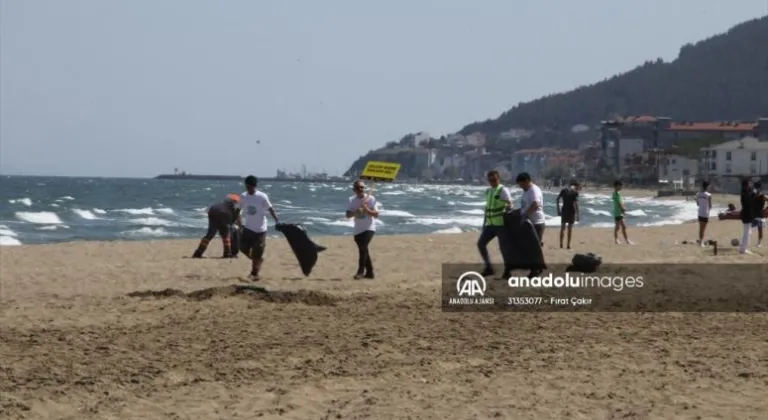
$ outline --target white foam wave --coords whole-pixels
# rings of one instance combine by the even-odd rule
[[[411,213],[405,211],[399,210],[391,210],[381,209],[380,211],[380,215],[382,216],[397,217],[417,217]]]
[[[461,201],[457,204],[468,206],[485,206],[485,202],[483,201],[475,201],[471,202]],[[449,202],[455,204],[457,203],[455,202]]]
[[[647,216],[648,214],[644,211],[641,209],[637,209],[635,210],[631,210],[626,212],[627,215],[634,216]]]
[[[615,227],[615,223],[605,222],[599,222],[601,223],[596,223],[589,226],[589,227],[602,228],[611,228]]]
[[[324,222],[328,222],[333,221],[330,219],[321,217],[317,217],[311,216],[313,217],[307,217],[306,219],[311,221]]]
[[[437,230],[431,233],[434,234],[457,234],[462,233],[462,232],[461,228],[455,226],[449,228]]]
[[[155,217],[149,217],[145,218],[131,219],[130,221],[132,224],[146,226],[163,226],[168,227],[179,226],[178,223]]]
[[[76,209],[72,209],[73,212],[82,218],[88,220],[94,220],[101,219],[98,217],[92,212],[88,210]]]
[[[71,196],[64,196],[59,199],[63,200],[75,200],[75,198]]]
[[[156,212],[163,214],[175,214],[174,210],[170,208],[159,208],[155,210],[158,211]]]
[[[118,209],[113,211],[118,212],[127,213],[133,215],[153,215],[155,214],[153,209],[149,207],[145,207],[147,208],[135,209]]]
[[[15,216],[19,219],[29,223],[50,225],[51,224],[61,224],[62,222],[58,215],[53,212],[47,212],[16,212]]]
[[[480,227],[482,226],[483,218],[479,217],[463,217],[449,218],[427,217],[411,219],[406,222],[408,224],[433,225],[463,225],[467,226]]]
[[[61,229],[69,229],[69,226],[65,225],[46,225],[36,228],[39,230],[51,231]]]
[[[150,237],[160,237],[177,236],[172,233],[167,231],[161,227],[155,228],[146,227],[142,227],[142,228],[134,230],[122,232],[125,235],[129,236]]]
[[[24,197],[26,198],[14,199],[9,200],[9,203],[14,204],[22,204],[29,207],[30,206],[32,205],[32,202],[30,198],[28,198]]]
[[[99,214],[102,215],[108,213],[104,210],[99,208],[94,208],[93,211],[95,214]]]
[[[17,233],[10,229],[8,226],[4,225],[0,225],[0,235],[5,236],[11,236],[15,237],[18,236]]]
[[[606,216],[610,217],[611,213],[609,211],[605,210],[597,210],[593,208],[589,207],[585,208],[589,214],[601,216]]]
[[[459,214],[460,213],[471,215],[483,215],[484,213],[485,212],[481,209],[472,209],[470,210],[458,210]]]
[[[379,194],[383,195],[396,196],[408,194],[404,191],[388,191],[386,192],[382,192]]]
[[[20,241],[16,238],[12,236],[10,236],[0,235],[0,246],[17,246],[22,245],[21,241]]]
[[[321,223],[325,225],[332,226],[338,226],[353,227],[354,223],[353,219],[344,219],[340,220],[336,220],[318,221]]]

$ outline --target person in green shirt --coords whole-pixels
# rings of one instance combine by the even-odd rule
[[[632,244],[627,235],[626,226],[624,219],[625,209],[622,196],[620,192],[624,184],[619,180],[614,182],[614,192],[612,196],[613,208],[613,215],[615,220],[614,239],[616,244],[620,244],[618,237],[619,230],[621,229],[624,240],[628,244]]]
[[[487,173],[487,178],[489,186],[485,193],[486,201],[485,212],[482,230],[479,238],[477,244],[478,249],[484,264],[484,270],[480,273],[484,276],[494,275],[494,271],[488,253],[487,246],[493,238],[497,238],[502,257],[506,262],[507,258],[506,251],[508,247],[508,236],[504,226],[504,213],[513,206],[510,191],[501,184],[499,171],[492,170]],[[502,276],[507,279],[509,275],[506,265]]]

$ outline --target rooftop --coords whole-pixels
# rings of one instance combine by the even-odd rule
[[[709,147],[703,150],[734,150],[738,149],[761,150],[768,150],[768,141],[761,141],[756,138],[752,137],[746,137],[744,138],[730,141]]]

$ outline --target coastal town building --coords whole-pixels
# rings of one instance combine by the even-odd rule
[[[622,139],[630,139],[634,142],[641,138],[643,145],[643,150],[656,149],[668,150],[681,141],[700,140],[704,143],[710,144],[721,141],[751,137],[768,142],[768,118],[761,118],[756,121],[748,122],[741,121],[693,122],[683,121],[674,123],[670,117],[636,116],[601,122],[600,129],[600,141],[606,163],[616,172],[623,173],[621,165],[627,155],[627,148],[622,146]]]
[[[740,177],[744,176],[755,177],[760,177],[768,175],[768,141],[762,141],[754,137],[745,137],[708,147],[702,149],[702,158],[700,162],[701,173],[705,178],[718,177]]]

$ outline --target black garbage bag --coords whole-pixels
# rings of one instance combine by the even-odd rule
[[[236,225],[231,225],[230,227],[231,249],[231,253],[232,257],[236,257],[240,250],[240,237],[239,230]]]
[[[313,242],[309,237],[305,227],[299,224],[280,223],[276,225],[276,230],[280,231],[286,238],[290,246],[298,261],[304,275],[309,276],[318,258],[318,254],[327,248]]]
[[[588,273],[596,272],[602,263],[602,258],[594,253],[588,253],[586,254],[576,254],[572,259],[571,265],[565,270],[569,271]]]
[[[508,234],[507,249],[502,251],[505,255],[505,265],[507,269],[512,270],[520,269],[533,270],[542,270],[547,268],[541,246],[541,241],[536,232],[534,225],[526,218],[522,217],[519,208],[505,213],[504,218],[505,232]]]

